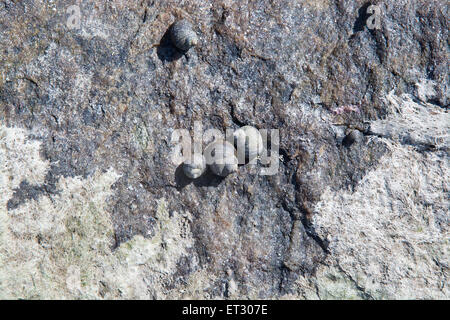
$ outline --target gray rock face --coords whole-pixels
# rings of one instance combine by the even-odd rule
[[[189,298],[448,298],[448,135],[449,129],[448,4],[444,1],[372,1],[380,9],[379,28],[368,28],[368,2],[319,0],[289,1],[206,1],[86,0],[73,9],[73,1],[0,1],[0,281],[0,296],[18,298]],[[259,129],[279,129],[280,164],[276,175],[258,175],[250,166],[240,166],[237,173],[224,178],[207,173],[192,182],[180,177],[179,164],[172,162],[174,129],[187,129],[192,134],[196,120],[206,129],[237,129],[248,124]],[[172,45],[169,28],[173,22],[188,18],[198,35],[198,45],[183,53]],[[83,279],[83,286],[70,285],[72,277]],[[16,265],[23,266],[20,273],[12,277]]]

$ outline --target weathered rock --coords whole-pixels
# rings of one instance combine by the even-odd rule
[[[367,0],[247,1],[148,1],[144,0],[82,1],[78,10],[68,10],[73,0],[0,1],[0,294],[6,298],[281,298],[448,298],[448,178],[448,103],[449,99],[447,1],[373,1],[381,10],[379,29],[368,29]],[[260,176],[248,166],[240,166],[239,173],[224,179],[206,174],[193,181],[181,183],[171,156],[174,148],[171,138],[175,129],[194,129],[194,121],[200,121],[205,129],[237,129],[243,126],[280,130],[280,165],[277,175]],[[181,19],[192,21],[202,43],[186,52],[179,52],[170,41],[169,26]],[[346,144],[346,133],[359,132],[358,143]]]

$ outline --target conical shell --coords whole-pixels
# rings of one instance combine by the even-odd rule
[[[197,35],[193,29],[192,24],[186,20],[183,19],[176,22],[172,25],[170,35],[171,33],[171,40],[174,46],[180,50],[185,52],[198,43],[198,39]]]
[[[238,160],[235,154],[235,150],[233,145],[228,142],[224,141],[216,141],[209,145],[205,150],[204,155],[207,163],[210,167],[211,171],[215,174],[219,176],[225,177],[234,172],[238,170]]]

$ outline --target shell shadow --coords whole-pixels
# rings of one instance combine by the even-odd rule
[[[194,181],[185,175],[183,171],[183,164],[181,164],[176,168],[175,173],[175,180],[177,188],[177,189],[181,190]]]
[[[194,180],[194,185],[197,187],[216,187],[220,185],[221,182],[225,180],[225,177],[221,177],[214,174],[208,167],[206,171],[198,179]]]
[[[358,12],[358,16],[354,23],[353,28],[353,33],[356,33],[364,30],[365,25],[366,27],[367,19],[371,16],[367,12],[368,7],[372,4],[369,2],[367,2],[359,8]]]
[[[182,190],[188,185],[192,183],[197,187],[216,187],[220,185],[225,178],[223,177],[217,176],[211,172],[209,168],[197,179],[191,179],[186,176],[183,171],[183,164],[180,164],[175,171],[175,180],[177,189]]]
[[[160,43],[157,48],[157,54],[159,59],[164,62],[170,62],[175,61],[181,58],[185,53],[186,52],[182,52],[173,45],[171,41],[171,37],[170,32],[171,34],[172,24],[166,31],[165,33],[160,41]]]

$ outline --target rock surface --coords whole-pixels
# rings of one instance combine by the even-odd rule
[[[0,298],[44,298],[119,299],[150,298],[390,299],[409,298],[448,299],[449,129],[448,2],[441,0],[362,1],[358,0],[248,1],[213,1],[87,0],[83,1],[0,0]],[[277,175],[259,176],[250,166],[240,166],[238,172],[224,178],[207,174],[191,182],[180,177],[180,167],[171,161],[174,145],[171,137],[175,129],[193,130],[196,120],[206,129],[227,130],[249,125],[262,129],[280,130],[280,161]],[[199,44],[184,54],[172,46],[168,27],[178,19],[190,20],[199,38]],[[371,3],[380,7],[380,29],[368,29],[366,11]]]

